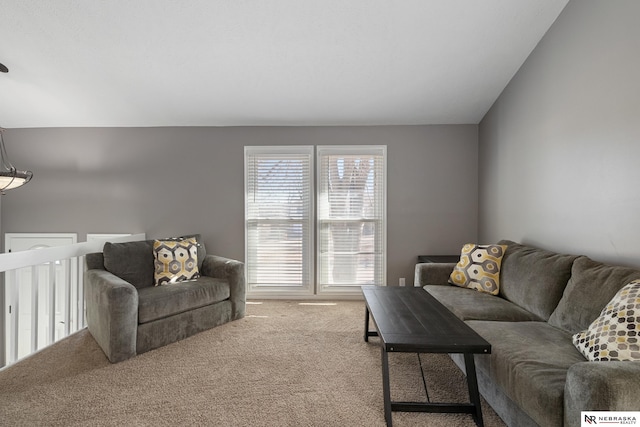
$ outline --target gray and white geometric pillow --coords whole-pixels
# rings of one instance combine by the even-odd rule
[[[593,321],[587,329],[573,335],[572,340],[577,349],[588,359],[592,361],[640,361],[640,344],[639,340],[640,330],[640,280],[634,280],[622,288],[613,298],[602,311],[599,317]]]

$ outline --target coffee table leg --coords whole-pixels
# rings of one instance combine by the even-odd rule
[[[388,361],[388,354],[384,347],[381,348],[382,368],[383,392],[385,420],[388,427],[392,427],[392,422],[390,388],[389,368]]]
[[[367,342],[368,342],[369,332],[369,317],[370,315],[368,307],[365,307],[365,320],[364,337],[364,341]]]
[[[477,381],[474,359],[474,355],[469,353],[464,354],[466,372],[470,401],[475,406],[475,412],[473,415],[478,427],[483,427],[483,420],[482,416],[481,403]]]

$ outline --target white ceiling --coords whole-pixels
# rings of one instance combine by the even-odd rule
[[[0,73],[0,125],[9,128],[33,127],[301,125],[441,124],[478,123],[565,6],[568,0],[113,0],[0,0],[0,62],[9,67],[9,74]]]

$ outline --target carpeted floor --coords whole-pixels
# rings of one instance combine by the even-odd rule
[[[296,301],[266,301],[248,306],[247,317],[213,329],[115,365],[109,363],[86,329],[0,372],[0,424],[15,426],[49,425],[82,426],[122,425],[133,426],[181,425],[228,426],[384,426],[379,346],[375,337],[368,343],[363,342],[364,303],[360,301],[341,301],[333,303],[303,303]],[[467,401],[466,383],[462,374],[446,355],[421,355],[432,401],[454,400]],[[425,400],[417,355],[396,353],[389,356],[393,400]],[[393,412],[394,426],[475,426],[470,415]],[[483,399],[483,412],[486,426],[505,426]]]

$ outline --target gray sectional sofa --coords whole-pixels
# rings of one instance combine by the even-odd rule
[[[603,264],[582,256],[560,254],[505,240],[498,243],[507,246],[500,271],[500,290],[497,296],[447,284],[455,264],[416,264],[415,285],[423,287],[493,345],[491,355],[475,355],[480,392],[508,426],[580,426],[581,411],[640,411],[640,362],[630,361],[589,362],[572,344],[572,335],[587,328],[616,293],[632,280],[640,278],[640,270]],[[464,362],[452,355],[457,365],[464,370]]]
[[[171,343],[207,329],[244,317],[246,294],[243,262],[207,254],[203,243],[198,245],[197,254],[200,277],[194,280],[168,285],[154,286],[154,271],[153,240],[124,243],[106,243],[103,252],[88,254],[85,258],[86,265],[85,280],[86,317],[89,331],[112,363],[123,361],[136,355]]]

